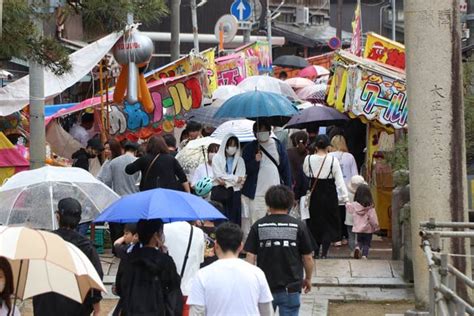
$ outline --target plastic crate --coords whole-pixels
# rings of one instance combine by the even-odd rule
[[[104,253],[104,245],[105,237],[104,239],[105,233],[105,228],[101,228],[95,227],[95,236],[93,243],[99,255]],[[90,230],[89,228],[88,233],[89,239],[90,237]]]

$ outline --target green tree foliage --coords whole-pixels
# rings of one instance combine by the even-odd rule
[[[13,57],[32,59],[46,67],[50,68],[54,72],[59,75],[69,71],[71,67],[68,58],[67,50],[54,39],[50,37],[40,36],[35,26],[34,22],[35,18],[40,20],[46,18],[46,16],[36,13],[36,7],[28,5],[28,1],[18,0],[5,0],[3,10],[3,26],[1,43],[0,48],[0,60],[7,60]]]
[[[68,56],[68,52],[56,38],[48,36],[40,36],[36,29],[34,21],[42,21],[53,18],[53,14],[45,13],[40,14],[43,1],[37,1],[40,5],[30,6],[28,0],[4,0],[2,21],[3,25],[0,49],[0,60],[8,60],[13,57],[33,60],[52,70],[56,74],[60,75],[69,71],[71,67]],[[66,12],[73,12],[82,16],[86,32],[90,35],[95,37],[104,35],[125,28],[127,13],[133,13],[135,21],[145,23],[156,21],[168,13],[164,0],[66,0],[63,5]]]
[[[470,57],[467,61],[463,63],[464,98],[465,124],[466,155],[468,166],[474,164],[474,58]],[[470,172],[474,172],[474,170],[470,170]]]
[[[127,15],[130,11],[134,16],[134,20],[141,23],[145,23],[157,21],[169,12],[163,0],[82,0],[78,4],[69,6],[82,15],[84,23],[84,28],[89,35],[94,36],[119,30],[125,27],[127,19]]]

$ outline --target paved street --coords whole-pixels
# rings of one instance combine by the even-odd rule
[[[315,272],[312,280],[313,288],[310,294],[303,295],[300,316],[324,315],[328,315],[329,301],[346,301],[395,302],[409,300],[413,300],[413,290],[412,285],[403,281],[402,274],[403,267],[401,261],[377,260],[328,259],[324,260],[316,260],[315,265]],[[109,292],[106,297],[108,299],[117,299],[111,294],[110,289],[115,277],[118,265],[118,260],[109,255],[101,256],[105,274],[104,281]]]

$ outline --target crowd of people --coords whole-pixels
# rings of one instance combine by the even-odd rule
[[[318,130],[297,131],[291,134],[287,144],[284,137],[273,137],[271,124],[264,120],[254,123],[253,130],[256,140],[242,144],[235,135],[229,134],[219,143],[207,146],[204,162],[189,174],[185,172],[175,155],[191,141],[211,134],[212,130],[194,122],[189,122],[178,143],[174,135],[153,136],[144,144],[111,139],[104,143],[84,131],[91,125],[87,114],[81,124],[75,124],[70,133],[84,146],[73,155],[74,166],[89,170],[89,159],[101,157],[102,165],[96,177],[121,196],[158,188],[164,188],[196,194],[209,201],[227,217],[228,221],[205,221],[164,223],[158,219],[126,224],[110,224],[111,237],[114,241],[114,254],[121,259],[113,290],[120,298],[113,315],[272,315],[277,308],[280,315],[298,315],[301,293],[310,292],[314,260],[327,258],[331,245],[348,244],[355,258],[368,258],[373,233],[379,229],[370,188],[359,173],[355,159],[349,151],[343,135],[318,135]],[[79,233],[84,231],[80,224],[81,204],[70,198],[59,201],[57,217],[60,228],[56,231],[62,238],[75,244],[87,255],[98,271],[102,275],[97,253],[89,240]],[[68,299],[51,293],[34,298],[35,315],[54,315],[56,310],[71,310],[71,315],[99,315],[101,294],[93,290],[80,307]],[[4,301],[2,308],[10,309],[9,300]],[[0,273],[9,274],[2,266],[0,260]]]

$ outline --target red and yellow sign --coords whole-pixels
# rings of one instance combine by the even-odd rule
[[[377,34],[369,32],[367,34],[366,47],[365,45],[364,57],[393,67],[405,70],[405,47],[404,45],[389,39]]]

